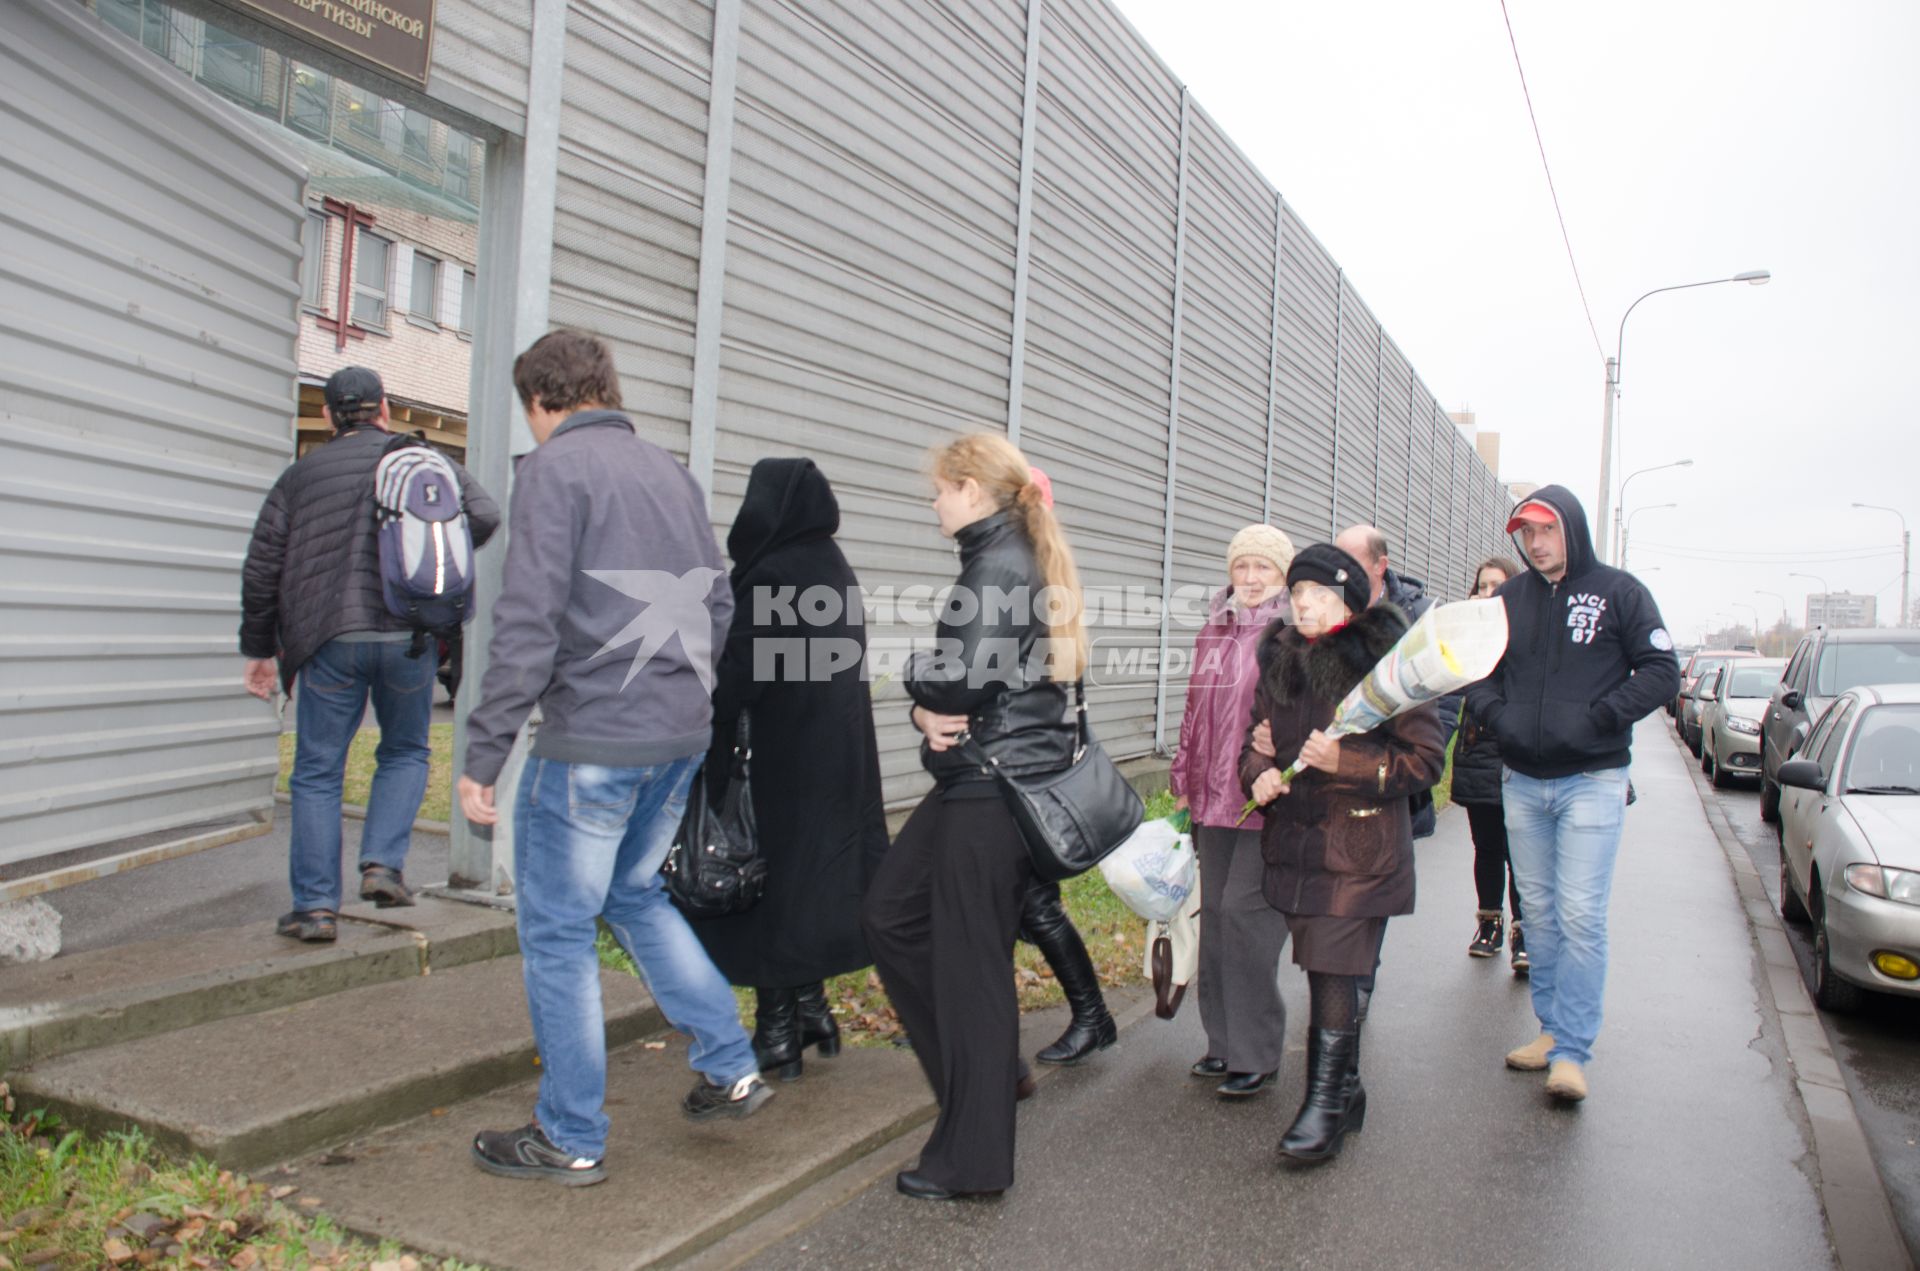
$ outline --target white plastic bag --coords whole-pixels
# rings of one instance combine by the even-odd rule
[[[1151,921],[1168,921],[1176,915],[1195,888],[1196,874],[1195,855],[1190,834],[1180,832],[1169,819],[1146,820],[1127,840],[1100,862],[1100,869],[1110,889],[1135,913]]]

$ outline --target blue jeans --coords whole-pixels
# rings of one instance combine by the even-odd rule
[[[690,1065],[714,1082],[729,1085],[759,1071],[731,989],[669,897],[659,872],[685,808],[689,785],[704,756],[698,755],[647,767],[617,768],[532,757],[522,775],[515,804],[517,922],[530,1015],[543,1068],[535,1117],[550,1140],[574,1155],[598,1159],[603,1153],[610,1122],[604,1111],[606,1052],[595,918],[603,918],[619,943],[632,957],[668,1024],[691,1037]]]
[[[338,910],[342,893],[342,790],[347,752],[363,721],[369,697],[381,732],[358,861],[402,870],[429,775],[429,726],[436,661],[430,652],[408,659],[406,642],[350,642],[335,639],[323,645],[299,671],[296,719],[296,751],[290,779],[291,809],[290,886],[296,911]]]
[[[1624,816],[1628,769],[1620,768],[1543,781],[1506,769],[1503,790],[1511,866],[1523,904],[1533,1006],[1543,1031],[1555,1039],[1548,1058],[1588,1063],[1600,1028],[1608,952],[1607,909]]]

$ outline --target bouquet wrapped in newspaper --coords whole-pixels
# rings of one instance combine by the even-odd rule
[[[1414,707],[1460,690],[1490,674],[1506,651],[1508,632],[1504,602],[1494,599],[1460,601],[1431,607],[1338,705],[1325,734],[1335,738],[1367,732]],[[1299,772],[1298,759],[1282,772],[1282,779],[1290,783]],[[1243,810],[1242,821],[1259,805],[1251,800]]]

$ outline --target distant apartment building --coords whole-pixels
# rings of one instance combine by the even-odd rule
[[[1468,410],[1447,413],[1449,418],[1458,427],[1473,446],[1478,456],[1489,471],[1497,475],[1500,471],[1500,433],[1495,431],[1482,431],[1477,426],[1475,412]]]
[[[1877,600],[1875,596],[1842,592],[1809,594],[1806,604],[1806,624],[1809,629],[1821,625],[1837,628],[1868,628],[1877,625]]]
[[[331,435],[321,412],[321,387],[332,372],[349,363],[370,366],[382,375],[398,428],[419,432],[464,457],[484,143],[462,131],[156,0],[93,0],[96,14],[225,99],[274,124],[276,139],[297,151],[310,172],[299,351],[299,409],[292,424],[301,454]]]

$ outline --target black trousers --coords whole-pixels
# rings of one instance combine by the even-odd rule
[[[1502,805],[1466,804],[1466,810],[1475,851],[1474,868],[1478,905],[1481,910],[1496,912],[1500,910],[1502,889],[1507,891],[1510,914],[1516,922],[1523,918],[1517,883],[1511,871],[1507,830]]]
[[[1031,875],[1031,862],[1016,826],[999,797],[945,801],[937,791],[922,802],[896,837],[869,886],[864,909],[865,930],[880,975],[938,1101],[940,1113],[917,1166],[922,1177],[951,1190],[972,1192],[1005,1190],[1013,1181],[1016,1084],[1020,1074],[1018,1004],[1012,976],[1012,949]]]

